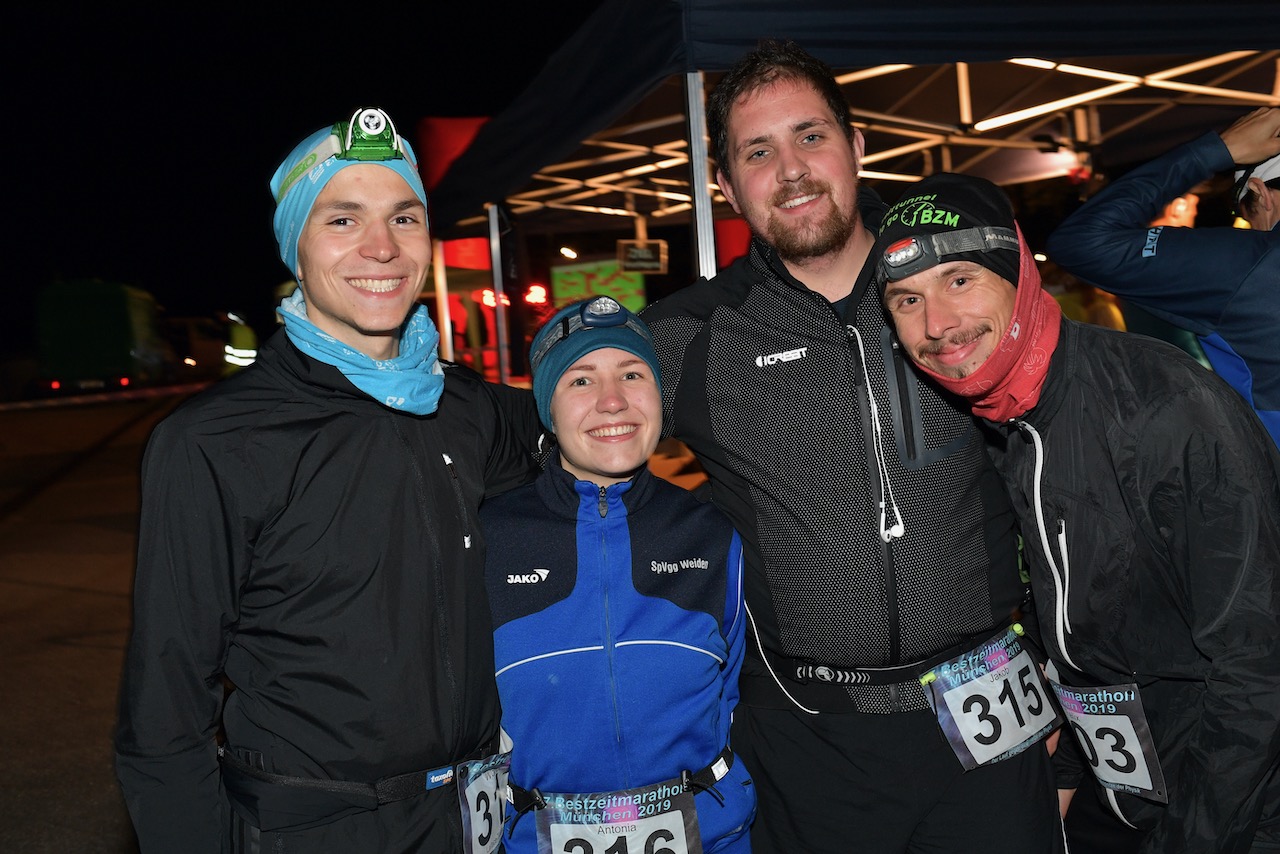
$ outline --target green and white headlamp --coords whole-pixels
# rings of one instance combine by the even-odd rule
[[[405,158],[416,168],[390,117],[379,108],[359,108],[349,121],[335,123],[331,132],[301,158],[286,175],[277,193],[278,204],[300,178],[316,165],[332,157],[346,161],[377,162]]]

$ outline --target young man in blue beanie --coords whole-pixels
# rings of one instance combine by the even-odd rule
[[[754,786],[727,744],[745,638],[741,542],[729,523],[713,506],[651,474],[646,465],[660,438],[662,413],[657,361],[649,331],[635,315],[607,296],[561,308],[533,338],[530,362],[540,417],[558,438],[558,453],[535,482],[486,503],[481,514],[489,547],[485,578],[494,619],[494,642],[504,739],[510,746],[510,795],[503,837],[508,854],[571,851],[749,852],[748,828],[755,810]],[[572,839],[597,841],[597,848],[566,845]]]
[[[483,496],[523,483],[537,468],[518,438],[539,433],[532,399],[497,393],[473,375],[437,361],[438,333],[418,300],[432,257],[424,193],[411,148],[380,109],[365,109],[308,137],[287,156],[271,181],[280,254],[300,288],[279,307],[285,326],[262,347],[256,364],[188,401],[155,429],[144,460],[133,631],[124,672],[115,762],[143,852],[463,851],[463,821],[453,771],[458,762],[492,754],[499,719],[489,620],[482,582],[484,550],[476,512]]]

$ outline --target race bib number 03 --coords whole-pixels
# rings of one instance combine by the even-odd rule
[[[1049,688],[1040,668],[1023,641],[1021,625],[1016,625],[968,652],[940,664],[921,678],[927,700],[937,716],[943,732],[965,770],[1013,756],[1043,739],[1064,721],[1050,697]]]
[[[1168,793],[1136,683],[1086,688],[1063,686],[1054,681],[1053,689],[1087,760],[1099,782],[1105,787],[1168,804]]]
[[[510,764],[510,753],[506,752],[480,760],[461,763],[458,767],[458,789],[464,833],[465,854],[491,854],[498,849],[502,839],[506,802],[505,794]]]
[[[701,841],[693,795],[676,780],[638,789],[596,794],[547,795],[547,807],[537,811],[538,854],[702,854]]]

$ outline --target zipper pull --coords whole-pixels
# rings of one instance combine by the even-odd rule
[[[599,502],[598,507],[601,518],[605,518],[607,513],[607,503],[606,488],[602,486],[599,489]]]

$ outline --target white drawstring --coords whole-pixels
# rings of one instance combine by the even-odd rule
[[[860,333],[856,326],[849,325],[848,329],[853,333],[859,349],[860,366],[864,377],[873,429],[873,451],[881,484],[881,499],[879,503],[879,535],[883,542],[887,543],[904,535],[905,528],[889,476],[883,445],[882,431],[878,415],[878,409],[866,365],[866,356]],[[886,497],[894,518],[893,524],[889,526]]]
[[[752,633],[755,637],[761,660],[765,665],[771,677],[786,697],[800,710],[811,715],[816,715],[820,712],[805,707],[790,694],[775,673],[764,650],[753,616],[750,611],[749,607],[745,607]]]
[[[1016,421],[1017,428],[1031,437],[1035,450],[1035,459],[1033,489],[1033,501],[1042,548],[1049,566],[1054,583],[1056,595],[1054,606],[1054,622],[1059,649],[1066,660],[1075,670],[1080,670],[1066,649],[1066,635],[1071,631],[1067,614],[1067,604],[1069,589],[1069,567],[1066,544],[1065,526],[1060,529],[1057,537],[1063,562],[1061,571],[1055,562],[1049,541],[1044,517],[1041,493],[1041,486],[1044,458],[1043,447],[1040,435],[1031,425],[1023,421]]]

